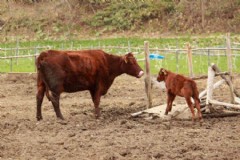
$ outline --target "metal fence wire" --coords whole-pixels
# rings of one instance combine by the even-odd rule
[[[171,48],[170,47],[166,48],[155,47],[149,48],[150,54],[155,54],[160,55],[165,58],[160,60],[159,59],[151,60],[150,64],[151,66],[151,71],[154,75],[161,67],[166,68],[175,72],[183,74],[189,74],[189,76],[206,74],[208,66],[212,63],[214,63],[222,69],[222,71],[229,71],[229,64],[233,73],[240,73],[240,47],[223,47],[225,46],[218,47],[196,48],[192,48],[189,44],[184,48],[178,48],[175,46]],[[145,57],[144,52],[144,46],[132,47],[129,42],[128,46],[113,46],[101,45],[85,47],[80,46],[74,48],[72,44],[70,47],[64,48],[63,44],[61,48],[55,48],[54,46],[20,47],[18,46],[14,48],[0,48],[0,72],[36,72],[35,63],[36,57],[44,50],[52,49],[67,50],[73,50],[96,49],[101,49],[109,53],[118,54],[120,55],[125,53],[130,52],[134,53],[141,66],[144,66],[144,61]],[[231,53],[231,65],[228,59],[228,53]],[[191,54],[191,66],[189,66],[189,54]]]

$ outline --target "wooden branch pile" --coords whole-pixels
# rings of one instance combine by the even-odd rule
[[[201,101],[202,111],[204,111],[207,113],[213,113],[215,109],[214,108],[213,106],[215,105],[219,106],[224,106],[228,108],[229,109],[237,110],[240,111],[240,101],[239,94],[236,89],[235,89],[231,80],[231,76],[225,72],[221,73],[218,67],[214,64],[212,64],[208,69],[208,74],[207,79],[208,77],[207,84],[207,88],[203,91],[200,93],[199,97]],[[231,99],[231,103],[223,102],[213,99],[213,93],[214,89],[218,87],[224,83],[224,82],[229,86]],[[222,79],[214,83],[214,77],[217,76],[221,76]],[[196,79],[198,78],[194,78],[192,79]],[[240,115],[240,112],[238,112],[239,113]]]

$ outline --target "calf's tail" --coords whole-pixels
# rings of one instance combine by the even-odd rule
[[[193,94],[193,98],[199,102],[200,104],[199,94],[196,83],[194,81],[192,84]]]

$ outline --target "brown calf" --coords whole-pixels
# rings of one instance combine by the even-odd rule
[[[196,120],[195,119],[195,116],[194,109],[193,105],[191,101],[191,97],[194,99],[195,105],[198,111],[198,115],[199,121],[202,121],[202,116],[200,108],[199,92],[198,91],[196,83],[191,79],[178,74],[176,74],[172,72],[165,69],[161,68],[158,75],[157,80],[158,82],[164,81],[166,86],[168,98],[167,101],[167,107],[165,113],[165,115],[167,115],[169,111],[170,112],[172,108],[172,104],[176,96],[177,95],[183,97],[185,97],[187,103],[191,111],[192,115],[192,121]]]

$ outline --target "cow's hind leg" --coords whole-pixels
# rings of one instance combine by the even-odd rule
[[[43,81],[40,80],[38,76],[37,87],[37,95],[36,93],[37,108],[36,117],[38,121],[41,120],[42,120],[42,113],[41,108],[44,96],[44,94],[46,90],[45,83],[44,85]]]
[[[54,108],[55,113],[56,113],[57,118],[59,118],[63,120],[64,120],[63,116],[61,112],[59,102],[60,98],[60,94],[58,93],[56,93],[49,91],[50,94],[49,95],[51,101]]]

